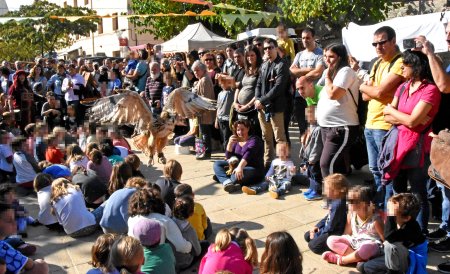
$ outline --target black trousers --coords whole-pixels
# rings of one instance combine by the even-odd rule
[[[221,120],[219,120],[218,125],[219,123],[219,127],[222,144],[224,150],[225,152],[228,142],[228,141],[232,133],[229,126],[229,121]]]
[[[316,254],[320,254],[320,255],[326,251],[330,251],[330,250],[327,245],[327,239],[329,235],[330,234],[326,233],[316,236],[312,239],[310,239],[310,235],[309,231],[307,231],[304,236],[306,242],[308,242],[308,246],[310,250]]]
[[[350,170],[350,158],[349,151],[357,136],[359,126],[342,126],[338,127],[321,127],[321,130],[323,146],[322,154],[320,160],[320,165],[323,178],[334,173],[348,174]]]
[[[307,126],[305,111],[306,107],[307,107],[306,100],[302,97],[296,97],[292,100],[294,100],[294,114],[298,125],[299,131],[301,136],[306,132]]]

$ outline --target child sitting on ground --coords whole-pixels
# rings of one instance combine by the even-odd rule
[[[115,273],[115,269],[111,266],[109,261],[110,253],[111,248],[117,238],[116,234],[107,233],[99,236],[92,247],[91,252],[91,257],[92,261],[91,262],[94,268],[90,269],[86,274],[92,274]]]
[[[160,224],[157,221],[145,218],[138,221],[133,229],[133,236],[140,241],[143,247],[145,261],[141,269],[142,272],[147,273],[160,273],[175,274],[175,258],[172,250],[169,244],[160,242],[161,228]]]
[[[387,220],[385,224],[384,231],[385,238],[384,245],[384,251],[385,255],[373,259],[367,262],[359,264],[357,267],[360,272],[369,274],[376,273],[427,273],[426,264],[427,266],[427,242],[416,219],[420,209],[420,203],[415,195],[408,193],[401,193],[390,198],[387,207]],[[409,260],[410,253],[415,259]],[[414,269],[414,272],[409,272],[408,269]]]
[[[194,202],[194,211],[193,215],[188,218],[189,222],[195,230],[197,234],[199,240],[204,240],[208,238],[212,233],[212,228],[203,206],[200,203]],[[187,184],[180,184],[174,189],[175,197],[177,198],[185,196],[191,197],[193,200],[195,196],[191,186]]]
[[[265,191],[269,188],[270,196],[275,199],[285,194],[285,192],[290,190],[291,186],[291,179],[294,174],[295,176],[295,167],[293,162],[288,159],[289,151],[289,146],[286,142],[281,142],[276,145],[277,150],[278,158],[273,160],[267,173],[266,174],[266,180],[263,182],[256,185],[250,186],[243,186],[242,189],[243,192],[249,195],[254,195],[261,192]]]
[[[53,209],[52,211],[55,215],[59,222],[63,227],[65,232],[72,237],[80,237],[92,234],[98,229],[98,225],[96,224],[96,220],[94,216],[86,207],[83,195],[80,190],[79,187],[73,184],[69,180],[62,178],[52,181],[51,192],[51,202]]]
[[[32,156],[26,153],[24,148],[25,144],[25,139],[22,137],[18,137],[12,141],[12,148],[14,152],[13,159],[13,164],[16,171],[16,181],[17,185],[25,189],[30,190],[33,188],[33,181],[36,175],[40,170],[38,164]]]
[[[0,203],[0,258],[6,262],[7,273],[21,273],[22,270],[26,273],[49,273],[48,266],[43,260],[33,260],[25,256],[19,251],[15,250],[12,246],[8,244],[5,240],[6,237],[16,234],[16,230],[15,215],[14,209],[8,204]]]
[[[111,248],[110,257],[110,261],[112,266],[120,273],[135,274],[141,274],[141,267],[144,263],[144,252],[142,246],[138,240],[130,236],[122,236],[114,242]]]
[[[63,230],[62,226],[59,224],[57,219],[54,214],[51,213],[52,209],[50,195],[51,197],[51,190],[52,178],[49,174],[39,173],[35,178],[33,184],[34,188],[36,192],[39,206],[39,211],[37,219],[40,223],[44,225],[51,230]]]
[[[179,271],[187,268],[194,263],[194,259],[202,254],[202,249],[195,230],[191,225],[188,220],[194,213],[194,202],[192,198],[188,196],[177,197],[173,206],[173,215],[172,219],[177,225],[180,230],[183,237],[192,244],[192,248],[190,253],[182,253],[174,251],[174,253],[176,260],[176,267],[177,271]],[[209,245],[209,244],[205,248],[205,252]]]
[[[246,230],[241,228],[235,227],[232,228],[228,230],[233,237],[235,242],[237,242],[242,251],[244,255],[244,259],[254,267],[258,266],[258,254],[255,242],[249,235]]]
[[[302,255],[295,241],[289,233],[284,231],[274,232],[267,236],[265,244],[265,248],[261,258],[260,273],[274,273],[293,274],[302,273]]]
[[[374,211],[373,205],[371,203],[373,196],[373,191],[371,187],[363,186],[358,185],[350,189],[347,199],[349,206],[349,212],[347,216],[347,221],[343,236],[331,235],[327,240],[327,244],[331,251],[327,251],[322,254],[322,258],[327,262],[342,265],[366,261],[381,254],[382,243],[384,239],[383,227],[383,223],[381,219]]]
[[[215,243],[208,248],[208,251],[202,259],[199,269],[199,274],[208,274],[226,270],[236,274],[252,274],[252,266],[249,262],[245,260],[243,252],[240,248],[238,243],[234,241],[232,235],[227,228],[223,228],[216,234]]]
[[[177,161],[173,159],[169,159],[164,166],[164,178],[160,178],[154,183],[159,186],[161,190],[161,196],[164,202],[172,209],[174,203],[175,197],[174,191],[175,187],[181,184],[180,182],[183,170],[181,164]]]
[[[132,168],[132,176],[135,177],[139,177],[144,178],[144,176],[140,170],[139,170],[141,162],[139,158],[136,154],[130,154],[125,158],[125,162],[129,164]]]
[[[38,223],[33,217],[29,216],[27,211],[26,211],[25,207],[20,204],[16,196],[15,185],[6,183],[8,184],[0,184],[0,202],[5,203],[10,205],[14,208],[15,212],[17,227],[18,234],[25,238],[27,234],[26,230],[28,225],[37,225]]]
[[[47,139],[47,142],[48,146],[45,155],[46,161],[47,161],[53,164],[59,164],[64,163],[64,154],[58,147],[58,141],[55,135],[49,135]]]
[[[330,201],[329,206],[329,213],[320,221],[316,224],[314,228],[306,232],[304,237],[311,251],[317,254],[321,254],[326,251],[329,250],[327,246],[327,240],[330,235],[342,235],[345,229],[347,212],[346,203],[346,197],[348,185],[349,184],[346,178],[341,174],[336,173],[326,177],[324,180],[325,194]]]
[[[9,205],[13,208],[15,212],[15,217],[17,226],[17,235],[11,235],[11,237],[8,237],[4,240],[13,247],[25,255],[30,256],[34,254],[36,250],[36,246],[29,244],[25,243],[21,238],[26,238],[27,234],[26,229],[28,224],[37,225],[38,223],[35,219],[28,215],[28,213],[23,206],[19,204],[19,202],[16,197],[15,190],[15,185],[11,184],[2,184],[0,187],[0,203],[4,203]]]
[[[13,152],[10,143],[11,138],[9,133],[4,130],[0,130],[0,183],[8,182],[15,183],[15,178],[13,163]]]

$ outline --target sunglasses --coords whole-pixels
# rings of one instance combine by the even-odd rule
[[[202,55],[203,55],[207,52],[200,52],[197,54]]]
[[[262,49],[266,50],[270,50],[274,49],[274,46],[267,46],[269,47],[265,47]]]
[[[213,59],[208,59],[210,58],[206,59],[204,60],[206,61],[213,61]]]
[[[383,45],[390,40],[382,40],[384,41],[374,42],[372,44],[373,47],[377,47],[378,45],[382,46]]]
[[[255,46],[262,46],[262,43],[254,43],[256,44],[252,44]]]

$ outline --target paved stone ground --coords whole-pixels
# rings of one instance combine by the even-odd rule
[[[264,248],[265,237],[272,232],[280,230],[287,230],[293,236],[302,252],[304,273],[358,273],[354,267],[341,267],[329,264],[321,260],[320,256],[312,253],[304,240],[304,233],[312,227],[315,223],[326,215],[326,211],[321,208],[321,201],[307,202],[301,194],[301,190],[305,190],[307,186],[294,186],[292,192],[278,200],[271,199],[267,193],[253,196],[249,196],[239,192],[235,194],[229,194],[224,191],[221,186],[212,180],[213,173],[212,169],[213,161],[223,157],[223,153],[215,153],[210,161],[196,161],[193,155],[174,155],[174,146],[169,146],[164,150],[168,159],[173,158],[177,159],[183,166],[182,182],[190,184],[194,188],[196,201],[203,205],[212,222],[214,232],[217,232],[220,228],[237,226],[247,229],[250,234],[256,241],[260,257]],[[33,258],[44,258],[50,265],[51,273],[84,273],[92,267],[89,265],[91,246],[100,232],[89,237],[77,239],[70,238],[63,233],[52,232],[41,226],[39,227],[29,227],[27,241],[38,246],[38,251]],[[449,254],[429,253],[429,273],[435,272],[437,264],[450,259]],[[141,169],[147,178],[152,181],[162,175],[162,164],[157,164],[151,168],[142,164]],[[21,201],[25,204],[33,216],[37,216],[38,208],[36,197],[31,196],[21,197]],[[352,183],[360,183],[370,175],[364,167],[363,170],[354,172],[349,178]],[[294,162],[299,149],[294,144],[292,151]],[[195,273],[198,268],[194,267],[182,273]],[[143,164],[147,162],[147,158],[139,153]],[[294,140],[298,140],[298,136],[294,136]],[[435,222],[432,226],[436,226]]]

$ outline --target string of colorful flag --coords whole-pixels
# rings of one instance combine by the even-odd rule
[[[282,17],[280,14],[246,9],[240,8],[233,5],[225,4],[221,3],[213,5],[211,2],[202,0],[171,0],[171,1],[189,4],[194,4],[208,6],[209,10],[204,10],[199,13],[188,11],[184,13],[169,13],[143,14],[131,14],[97,15],[75,16],[50,16],[51,19],[56,19],[61,21],[66,20],[73,22],[82,19],[118,18],[137,18],[160,17],[173,17],[192,16],[196,17],[217,16],[221,16],[227,25],[233,25],[238,19],[246,25],[251,20],[256,25],[262,22],[267,26],[269,26],[275,18]],[[0,23],[2,24],[12,20],[18,21],[29,20],[40,20],[45,17],[0,17]],[[239,12],[238,13],[230,14],[218,14],[210,9],[225,9]]]

